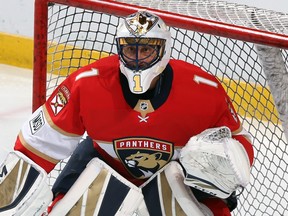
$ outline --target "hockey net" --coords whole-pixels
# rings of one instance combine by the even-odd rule
[[[172,52],[172,58],[181,59],[195,64],[218,77],[231,98],[244,126],[253,136],[255,155],[255,161],[252,168],[252,176],[250,184],[239,197],[239,203],[237,209],[233,211],[233,215],[288,215],[288,178],[287,169],[288,153],[286,137],[288,116],[288,81],[287,64],[288,38],[288,14],[221,1],[209,0],[126,0],[122,1],[72,0],[35,0],[35,8],[34,83],[33,110],[40,106],[62,80],[80,67],[116,52],[114,36],[120,18],[143,7],[161,16],[169,26],[173,37]],[[65,161],[60,163],[52,173],[50,179],[52,185],[60,171],[65,165]]]

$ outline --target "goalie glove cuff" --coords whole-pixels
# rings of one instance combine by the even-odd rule
[[[206,130],[200,134],[191,138],[184,148],[180,151],[180,161],[187,173],[185,178],[184,183],[195,188],[221,198],[226,198],[239,187],[244,187],[249,183],[250,173],[250,165],[248,156],[244,148],[241,143],[234,139],[232,137],[230,129],[226,127],[220,127]]]

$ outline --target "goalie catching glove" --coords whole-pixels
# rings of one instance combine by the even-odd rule
[[[185,184],[220,198],[224,199],[230,196],[232,192],[236,190],[240,187],[244,187],[249,183],[250,175],[250,165],[248,156],[242,144],[236,140],[232,138],[231,132],[228,127],[221,127],[208,129],[197,135],[192,137],[181,151],[180,154],[180,161],[186,171],[186,175],[184,181]]]

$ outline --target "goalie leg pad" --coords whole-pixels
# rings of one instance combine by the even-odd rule
[[[141,190],[133,184],[124,178],[100,159],[94,158],[89,162],[87,166],[73,185],[63,198],[56,204],[50,213],[49,216],[69,215],[103,215],[132,216],[136,211],[140,215],[148,215]]]
[[[178,162],[172,161],[152,176],[150,177],[148,181],[141,185],[147,207],[150,215],[169,215],[182,216],[186,215],[191,216],[209,216],[213,215],[209,208],[203,204],[198,202],[198,201],[193,194],[190,187],[184,184],[184,174],[182,168]]]
[[[249,183],[250,175],[250,165],[248,156],[244,148],[241,143],[234,139],[232,137],[230,129],[226,127],[220,127],[206,130],[200,134],[191,138],[184,148],[180,151],[180,161],[187,173],[185,180],[185,184],[203,191],[220,198],[225,198],[229,197],[231,193],[240,187],[244,187]]]
[[[1,173],[0,178],[0,216],[9,216],[13,215],[18,216],[22,216],[41,215],[50,203],[52,199],[52,193],[48,184],[47,183],[47,175],[45,171],[31,160],[21,153],[19,152],[10,152],[0,168]]]

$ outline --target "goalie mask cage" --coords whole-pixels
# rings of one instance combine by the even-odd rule
[[[173,37],[172,50],[172,58],[181,59],[197,65],[218,77],[231,98],[244,126],[252,134],[255,153],[255,160],[252,168],[251,182],[239,197],[238,207],[233,211],[232,215],[280,215],[288,215],[288,207],[287,141],[284,135],[287,131],[288,89],[287,60],[288,38],[288,14],[221,1],[207,0],[141,0],[111,1],[89,0],[35,0],[34,58],[33,109],[39,107],[66,76],[80,67],[98,59],[117,52],[114,38],[119,19],[140,9],[144,8],[162,17],[170,29]],[[58,164],[54,171],[50,175],[51,185],[60,171],[65,165],[65,161]]]

